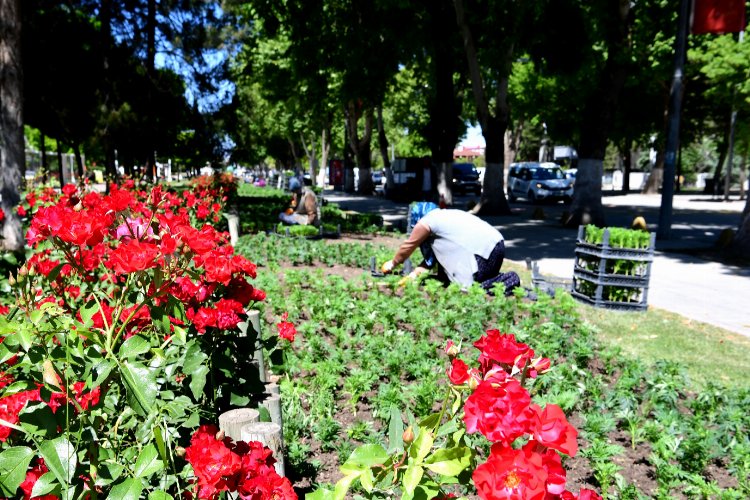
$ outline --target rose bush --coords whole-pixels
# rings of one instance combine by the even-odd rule
[[[340,469],[345,476],[332,489],[320,489],[313,494],[312,499],[343,499],[355,481],[368,493],[378,492],[390,496],[400,493],[402,498],[450,498],[474,493],[484,500],[510,499],[600,499],[594,491],[583,490],[577,495],[567,490],[563,456],[574,456],[578,450],[576,429],[567,420],[561,408],[549,403],[543,409],[534,403],[525,385],[550,368],[550,359],[536,356],[528,345],[516,341],[514,335],[488,330],[474,345],[479,351],[476,369],[458,357],[461,350],[450,340],[444,349],[451,363],[447,370],[448,384],[440,412],[427,416],[404,430],[400,413],[391,414],[388,450],[377,444],[367,444],[356,449]]]
[[[248,281],[257,275],[254,263],[234,253],[226,235],[201,221],[218,219],[232,187],[198,184],[197,190],[178,194],[157,187],[145,192],[129,182],[111,186],[107,195],[66,185],[59,195],[48,189],[26,196],[27,213],[32,217],[27,235],[32,254],[12,279],[17,301],[0,318],[0,496],[33,498],[173,498],[189,494],[213,499],[221,488],[206,489],[205,470],[225,465],[190,462],[175,452],[190,439],[191,431],[204,422],[215,422],[222,408],[250,395],[237,392],[248,386],[253,374],[234,374],[226,368],[256,344],[255,337],[238,338],[247,307],[266,296]],[[290,490],[268,471],[269,456],[255,444],[235,444],[231,452],[240,457],[244,478],[240,483],[247,498],[258,498],[258,492],[276,492],[282,498],[291,497]],[[240,445],[254,452],[238,452]],[[245,459],[266,462],[243,464]]]

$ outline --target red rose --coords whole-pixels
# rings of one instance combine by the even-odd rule
[[[288,317],[288,312],[284,312],[282,316],[282,321],[277,324],[278,333],[279,337],[287,340],[293,343],[295,338],[296,333],[297,333],[293,323],[286,321]]]
[[[516,499],[533,500],[543,500],[546,495],[547,472],[543,465],[543,459],[541,455],[523,450],[517,450],[496,444],[492,446],[489,458],[485,463],[477,467],[472,476],[479,497],[484,500]]]
[[[578,496],[578,500],[602,500],[602,497],[592,490],[585,489],[581,489]]]
[[[531,407],[536,413],[538,417],[533,429],[533,439],[540,444],[566,454],[572,457],[577,453],[578,448],[576,439],[578,432],[567,420],[562,410],[559,406],[552,404],[547,404],[543,411],[538,405],[531,405]]]
[[[447,374],[452,384],[457,385],[461,385],[468,381],[470,377],[468,366],[463,361],[458,358],[454,358],[452,361],[451,367],[447,370]]]
[[[517,342],[513,334],[502,334],[496,329],[486,330],[486,335],[482,337],[472,345],[480,350],[479,361],[486,373],[494,364],[499,363],[505,365],[523,367],[527,359],[533,358],[533,352],[528,345]]]
[[[122,243],[110,253],[110,259],[107,263],[107,267],[111,268],[116,274],[126,274],[151,268],[156,267],[159,254],[159,249],[156,245],[134,239]]]
[[[205,277],[206,281],[228,285],[232,277],[233,269],[231,259],[218,250],[214,250],[209,252],[204,253],[201,258],[202,264],[205,270]]]
[[[537,414],[530,408],[530,395],[520,384],[516,379],[509,378],[503,383],[496,383],[486,380],[480,383],[476,390],[468,397],[464,407],[464,420],[468,433],[481,432],[489,441],[502,443],[508,447],[517,438],[527,433],[533,424]]]

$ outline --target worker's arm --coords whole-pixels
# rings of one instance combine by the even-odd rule
[[[424,221],[419,221],[414,227],[408,239],[400,246],[393,259],[393,263],[397,265],[403,263],[430,235],[430,229]]]

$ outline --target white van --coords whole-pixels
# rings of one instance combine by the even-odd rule
[[[567,203],[572,200],[573,192],[573,180],[567,177],[558,164],[548,162],[519,162],[510,165],[509,170],[507,188],[507,194],[510,201],[514,201],[519,198],[525,198],[531,202],[542,201],[563,201]]]

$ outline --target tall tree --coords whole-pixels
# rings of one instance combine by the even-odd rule
[[[17,252],[23,251],[24,243],[20,219],[16,211],[20,198],[19,193],[25,164],[23,130],[23,115],[21,45],[21,0],[0,0],[0,180],[2,184],[0,190],[2,211],[4,215],[3,228],[3,245],[6,250]]]
[[[596,78],[597,84],[591,93],[587,96],[581,117],[581,135],[578,150],[578,171],[576,177],[576,187],[569,217],[565,222],[568,226],[576,227],[581,224],[589,224],[604,225],[605,219],[602,201],[602,186],[603,164],[609,134],[613,124],[619,98],[628,74],[629,53],[628,48],[631,20],[631,0],[607,0],[591,9],[602,8],[597,14],[606,53],[606,57]]]
[[[437,177],[436,182],[438,192],[448,206],[453,204],[452,177],[453,152],[460,136],[464,133],[465,127],[460,117],[462,105],[461,96],[461,78],[457,67],[461,59],[456,49],[460,46],[460,40],[455,33],[455,11],[450,0],[428,0],[426,4],[427,20],[425,27],[427,34],[425,38],[427,42],[426,51],[430,56],[430,65],[428,84],[430,88],[427,101],[429,116],[429,122],[422,132],[425,136],[431,149],[432,161],[436,166]]]
[[[504,138],[510,117],[510,109],[508,103],[508,84],[513,58],[516,29],[521,23],[521,10],[523,6],[514,2],[490,2],[486,11],[469,10],[467,0],[454,0],[457,23],[462,36],[478,121],[481,127],[486,146],[485,155],[486,166],[481,200],[475,208],[475,212],[486,214],[509,214],[510,210],[504,191]],[[480,59],[480,51],[483,47],[486,53],[482,63]]]

